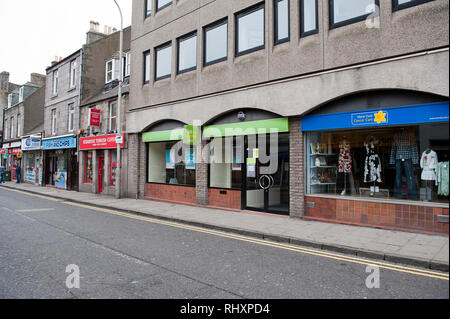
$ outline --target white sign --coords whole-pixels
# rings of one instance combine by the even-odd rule
[[[116,140],[115,138],[116,144],[122,144],[123,142],[123,135],[116,135]]]

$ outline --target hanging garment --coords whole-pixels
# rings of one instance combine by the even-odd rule
[[[437,153],[432,150],[430,150],[428,154],[426,150],[423,154],[421,158],[420,165],[423,170],[422,172],[421,179],[425,181],[429,181],[430,180],[435,181],[436,179],[436,171],[438,164],[438,160]]]
[[[394,136],[394,142],[391,149],[390,162],[391,165],[395,164],[396,160],[406,160],[411,159],[413,164],[419,164],[419,158],[417,146],[411,139],[411,137],[406,130],[398,133]]]
[[[367,183],[375,182],[382,183],[381,176],[381,161],[379,156],[375,149],[374,143],[369,144],[371,145],[365,144],[366,148],[365,170],[364,171],[364,182]]]
[[[438,187],[438,195],[447,196],[449,195],[449,162],[440,162],[439,164],[438,162],[436,184]]]
[[[352,159],[350,151],[350,145],[347,141],[343,141],[339,146],[340,150],[340,152],[338,160],[339,169],[339,173],[350,173],[352,170]]]

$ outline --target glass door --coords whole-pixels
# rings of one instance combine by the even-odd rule
[[[253,136],[247,136],[245,146],[245,171],[244,200],[246,209],[286,215],[289,215],[289,134],[272,134]]]

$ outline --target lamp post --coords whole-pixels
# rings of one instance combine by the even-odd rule
[[[117,133],[116,138],[117,150],[117,157],[116,180],[116,189],[115,198],[118,199],[120,198],[121,174],[121,143],[117,143],[117,142],[121,140],[122,136],[121,123],[121,111],[122,97],[123,75],[123,17],[121,9],[116,0],[114,1],[119,11],[121,20],[120,33],[119,61],[120,66],[119,79],[118,95],[117,112]]]

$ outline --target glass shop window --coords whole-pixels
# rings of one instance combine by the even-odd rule
[[[92,184],[93,182],[93,152],[91,151],[87,151],[89,152],[85,152],[85,156],[84,163],[85,161],[85,166],[84,173],[85,171],[84,178],[84,183],[88,184]]]
[[[235,137],[217,138],[212,139],[209,145],[210,147],[210,179],[209,186],[213,188],[236,189],[242,189],[242,170],[244,158],[244,136]]]

